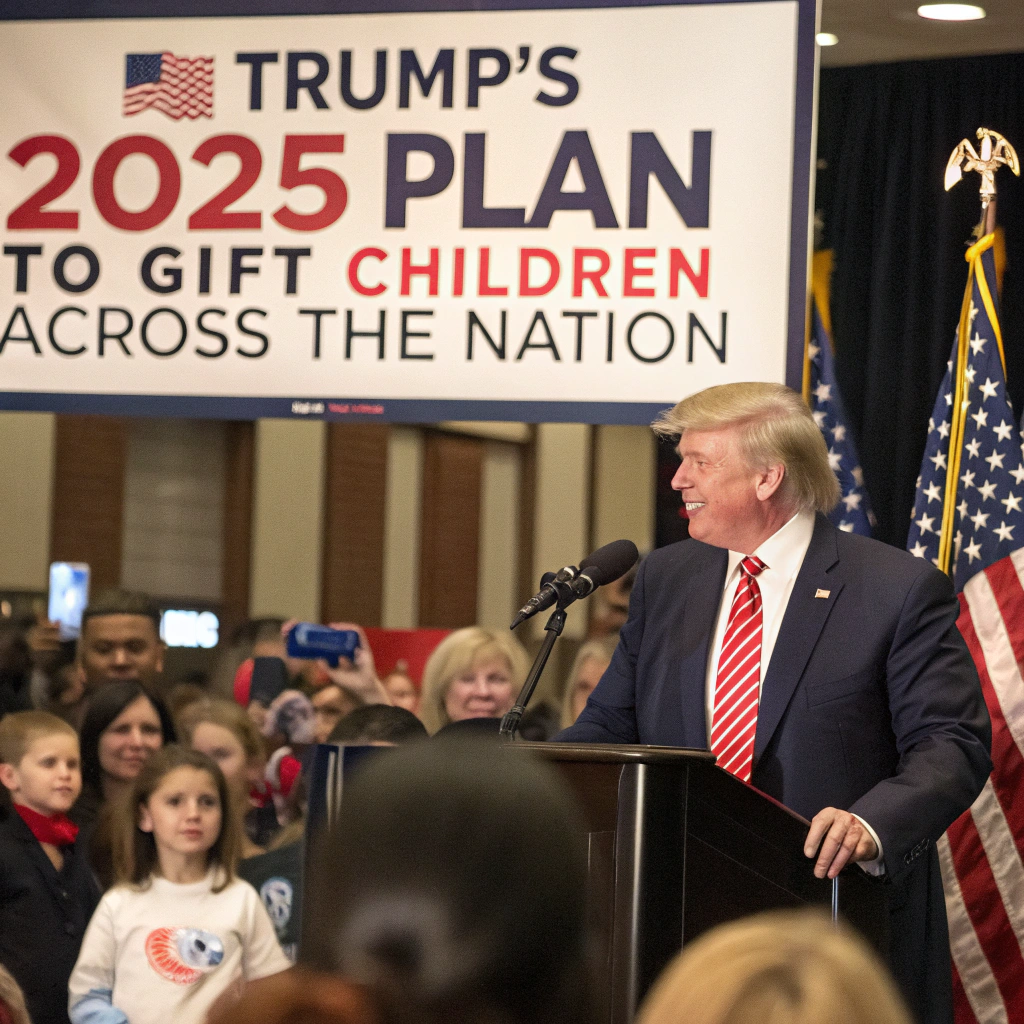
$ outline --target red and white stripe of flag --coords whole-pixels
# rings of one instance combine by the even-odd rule
[[[1024,681],[1020,672],[1024,657],[1024,553],[1022,548],[971,578],[960,595],[961,611],[958,623],[978,669],[993,728],[992,755],[994,771],[974,805],[951,826],[938,845],[944,885],[953,961],[954,1001],[956,1024],[1011,1024],[1024,1020],[1024,799]]]

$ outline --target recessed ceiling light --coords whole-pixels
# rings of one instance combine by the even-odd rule
[[[917,10],[918,15],[926,19],[946,21],[962,21],[979,20],[986,17],[986,12],[982,7],[969,4],[950,3],[920,5]]]
[[[836,45],[839,41],[838,36],[832,33],[822,32],[816,35],[816,41],[818,45],[823,47]]]

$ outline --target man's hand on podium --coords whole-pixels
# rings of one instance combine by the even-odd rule
[[[878,847],[862,821],[850,812],[827,806],[814,816],[804,847],[804,854],[809,858],[817,857],[813,874],[818,878],[835,878],[847,863],[875,860],[879,854]]]

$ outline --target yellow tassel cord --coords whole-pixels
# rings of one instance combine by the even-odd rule
[[[969,274],[964,296],[959,324],[956,363],[956,377],[953,390],[951,430],[949,440],[946,483],[937,567],[948,575],[952,575],[954,539],[954,517],[965,427],[969,405],[969,385],[965,375],[972,320],[970,315],[974,281],[977,280],[983,303],[996,337],[1005,377],[1005,361],[1001,333],[988,283],[981,262],[982,254],[994,245],[995,235],[989,233],[968,249],[965,258],[969,265]]]
[[[833,349],[830,312],[830,284],[833,262],[833,254],[831,250],[822,250],[813,253],[811,280],[811,294],[808,304],[808,311],[805,327],[805,341],[802,386],[802,392],[805,402],[810,406],[811,402],[810,389],[811,363],[809,350],[813,319],[813,305],[817,305],[818,312]]]

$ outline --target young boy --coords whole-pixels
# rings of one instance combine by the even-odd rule
[[[80,949],[85,928],[101,896],[84,852],[76,842],[77,828],[66,815],[82,790],[78,738],[73,728],[58,717],[33,710],[6,715],[0,722],[0,782],[9,792],[14,808],[0,825],[0,959],[23,989],[33,1024],[68,1024],[68,981]]]

